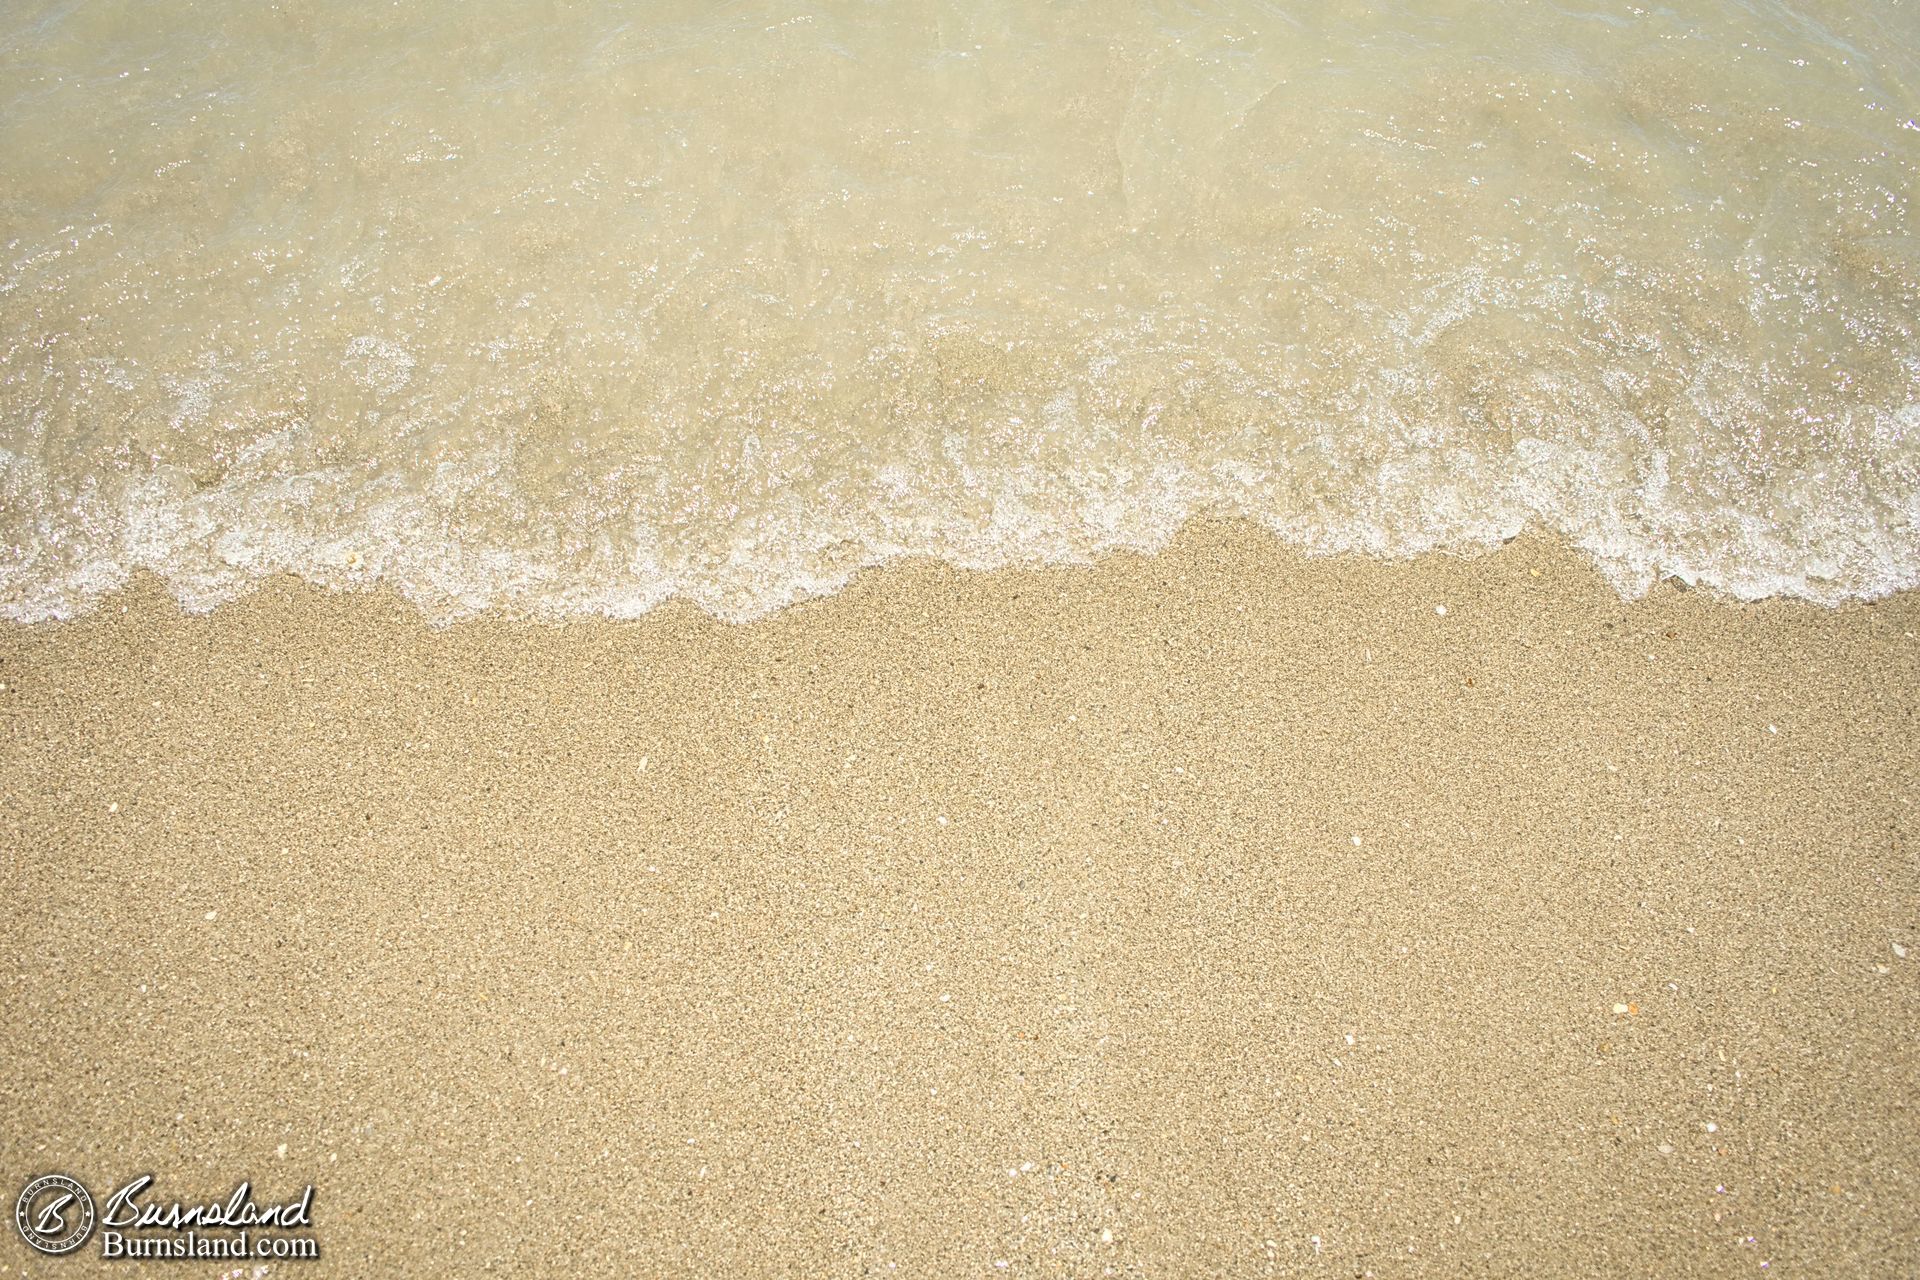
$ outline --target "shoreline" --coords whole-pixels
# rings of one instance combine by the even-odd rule
[[[73,625],[114,606],[165,596],[184,616],[203,617],[240,604],[265,591],[304,591],[393,602],[433,630],[491,624],[539,627],[642,625],[660,611],[684,610],[729,626],[752,627],[837,598],[871,575],[922,571],[970,576],[1091,571],[1115,562],[1150,561],[1193,539],[1203,543],[1264,537],[1273,543],[1264,559],[1334,564],[1408,566],[1446,561],[1473,564],[1517,544],[1541,549],[1543,555],[1571,560],[1598,579],[1624,604],[1634,605],[1661,591],[1698,592],[1721,606],[1737,607],[1782,605],[1837,610],[1866,607],[1920,592],[1912,583],[1829,597],[1774,587],[1748,595],[1719,582],[1690,580],[1681,569],[1619,570],[1628,577],[1645,578],[1645,587],[1619,586],[1599,554],[1531,518],[1520,532],[1500,540],[1410,552],[1381,553],[1347,548],[1333,550],[1305,548],[1251,517],[1192,513],[1147,545],[1113,545],[1067,558],[1015,559],[978,564],[929,552],[895,551],[860,560],[841,580],[797,588],[786,602],[748,613],[729,612],[683,581],[663,596],[642,592],[652,601],[635,613],[624,600],[615,612],[606,611],[619,593],[605,585],[583,589],[585,597],[603,602],[597,609],[564,610],[514,597],[459,611],[429,590],[411,596],[398,580],[370,571],[357,551],[342,565],[277,570],[248,580],[230,594],[206,589],[195,603],[173,585],[176,579],[148,568],[136,568],[120,584],[92,593],[71,612],[34,611],[33,615],[0,617],[0,628],[27,629]],[[7,602],[16,610],[23,607],[18,593]]]
[[[311,1185],[320,1262],[273,1263],[272,1274],[457,1275],[479,1270],[972,1275],[1318,1274],[1894,1272],[1920,1265],[1920,890],[1913,780],[1920,772],[1920,592],[1837,608],[1783,599],[1747,605],[1668,586],[1623,602],[1582,555],[1535,534],[1475,558],[1306,558],[1249,524],[1192,524],[1164,551],[1075,566],[966,572],[919,560],[870,568],[842,591],[742,626],[674,601],[633,622],[464,620],[436,630],[391,593],[335,593],[282,580],[206,615],[187,615],[148,577],[72,621],[0,629],[8,1089],[0,1097],[0,1191],[57,1170],[101,1191],[151,1171],[159,1199],[223,1196],[245,1177],[267,1201]],[[0,1275],[41,1269],[9,1230]]]

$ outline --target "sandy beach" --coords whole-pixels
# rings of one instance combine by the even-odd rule
[[[436,631],[389,594],[330,594],[285,579],[207,616],[187,616],[148,578],[80,621],[0,630],[4,860],[0,1174],[8,1207],[29,1176],[58,1170],[101,1190],[149,1172],[174,1195],[293,1194],[311,1182],[321,1258],[241,1275],[1905,1275],[1920,1269],[1920,872],[1915,856],[1920,604],[1910,592],[1869,606],[1745,605],[1668,585],[1623,603],[1578,554],[1531,536],[1480,559],[1304,559],[1246,525],[1197,525],[1160,556],[978,575],[915,562],[865,573],[846,593],[738,627],[673,604],[634,624],[471,622]],[[0,1275],[228,1274],[218,1265],[40,1258],[7,1229]]]

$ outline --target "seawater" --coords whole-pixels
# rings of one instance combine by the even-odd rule
[[[840,586],[864,566],[911,553],[969,566],[1085,560],[1111,548],[1157,548],[1194,515],[1247,516],[1310,552],[1473,551],[1537,526],[1582,547],[1626,596],[1667,575],[1741,597],[1869,598],[1920,584],[1920,8],[1897,0],[1792,3],[1001,3],[211,0],[13,0],[0,19],[0,607],[14,621],[72,617],[144,569],[198,611],[284,572],[336,588],[389,584],[438,622],[476,613],[635,616],[672,597],[740,621]]]

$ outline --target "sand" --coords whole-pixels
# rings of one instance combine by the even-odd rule
[[[1905,1274],[1920,1270],[1920,875],[1915,858],[1920,599],[1840,609],[1731,602],[1668,586],[1623,603],[1575,553],[1531,537],[1480,560],[1303,559],[1244,525],[1197,526],[1165,553],[1074,568],[971,574],[919,563],[869,572],[846,593],[740,628],[671,606],[637,623],[425,625],[399,600],[279,584],[207,616],[185,616],[147,579],[81,622],[0,631],[4,868],[0,1200],[52,1169],[102,1190],[147,1171],[179,1198],[221,1196],[243,1177],[274,1196],[312,1183],[320,1262],[274,1264],[267,1275],[1020,1275]],[[39,1259],[7,1227],[0,1274],[217,1274],[219,1266]]]

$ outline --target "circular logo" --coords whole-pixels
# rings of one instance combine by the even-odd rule
[[[76,1179],[58,1174],[48,1174],[32,1180],[23,1191],[16,1205],[16,1225],[28,1245],[46,1254],[59,1255],[71,1252],[84,1243],[95,1226],[95,1207],[87,1190]]]

